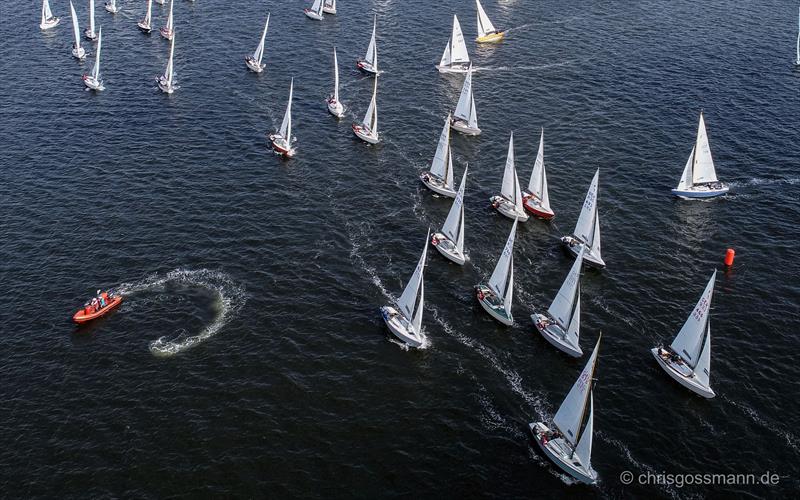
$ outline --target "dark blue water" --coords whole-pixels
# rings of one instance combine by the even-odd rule
[[[317,23],[302,16],[303,2],[175,1],[176,74],[182,88],[170,97],[159,93],[152,78],[165,70],[168,42],[135,29],[145,2],[123,0],[115,18],[97,6],[97,25],[102,25],[105,93],[86,92],[79,78],[92,64],[73,60],[67,2],[50,3],[62,25],[41,34],[37,2],[3,4],[0,112],[0,256],[3,346],[0,350],[0,496],[434,497],[551,497],[556,495],[685,497],[742,495],[785,497],[800,489],[797,344],[800,271],[796,256],[800,186],[797,117],[800,73],[792,67],[797,11],[793,2],[659,1],[485,1],[494,24],[511,29],[502,45],[477,48],[473,2],[341,0],[338,15]],[[583,349],[588,350],[603,331],[596,386],[594,466],[601,477],[597,487],[573,485],[529,443],[528,421],[551,418],[586,360],[569,360],[540,338],[527,319],[532,308],[548,305],[571,264],[555,238],[572,229],[594,170],[599,167],[604,270],[583,276]],[[456,104],[463,76],[438,74],[434,69],[448,36],[453,12],[459,15],[477,71],[473,80],[482,136],[452,139],[458,177],[468,161],[466,248],[472,261],[462,269],[431,253],[426,273],[425,329],[431,346],[409,352],[390,340],[377,308],[399,295],[419,256],[426,229],[443,224],[450,201],[432,196],[416,179],[433,155],[443,119]],[[487,199],[499,190],[509,133],[514,130],[519,177],[528,179],[540,128],[544,126],[551,201],[558,215],[552,226],[533,220],[520,226],[516,248],[515,327],[501,328],[473,301],[472,286],[489,276],[512,223],[491,210]],[[738,252],[735,268],[719,276],[713,306],[712,384],[719,397],[704,401],[678,386],[659,369],[647,350],[675,335],[729,246]],[[731,196],[709,202],[683,202],[669,197],[692,147],[699,110],[704,109],[718,175],[733,186]],[[380,77],[378,102],[383,143],[373,148],[353,139],[349,125],[366,111],[373,81],[354,70],[369,41],[372,11],[378,14]],[[622,485],[623,473],[778,473],[777,486]],[[87,327],[73,327],[69,317],[95,289],[117,286],[127,295],[121,310]],[[264,134],[280,124],[292,75],[298,157],[284,162],[268,150]],[[338,123],[326,113],[323,100],[332,88],[332,45],[338,48],[347,118]],[[261,76],[246,72],[242,58],[254,49],[268,10],[272,15]],[[156,357],[150,346],[159,341],[178,353]],[[154,5],[154,26],[165,23],[166,8]],[[87,1],[75,5],[85,25]]]

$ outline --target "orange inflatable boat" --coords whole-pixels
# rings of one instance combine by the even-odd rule
[[[80,324],[85,323],[100,317],[106,314],[120,305],[122,301],[122,296],[117,295],[111,296],[106,292],[100,294],[106,305],[101,308],[99,298],[98,298],[88,303],[82,308],[77,311],[73,316],[73,322]]]

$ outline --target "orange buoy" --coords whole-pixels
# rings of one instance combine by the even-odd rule
[[[728,248],[724,259],[724,263],[726,267],[730,267],[733,265],[735,256],[735,250],[731,248]]]

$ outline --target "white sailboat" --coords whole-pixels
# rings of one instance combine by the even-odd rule
[[[467,259],[464,253],[464,227],[465,223],[464,214],[464,198],[465,184],[467,176],[468,167],[465,167],[460,186],[441,231],[432,236],[432,243],[437,250],[446,258],[459,265],[463,265]]]
[[[451,127],[458,132],[463,134],[473,136],[478,135],[482,132],[478,127],[476,110],[472,87],[472,72],[470,66],[470,70],[465,78],[462,88],[459,100],[451,120]]]
[[[49,4],[49,0],[43,0],[41,14],[40,29],[45,30],[50,29],[58,25],[61,19],[53,15]]]
[[[535,326],[545,339],[558,349],[574,357],[580,357],[583,353],[579,345],[580,325],[580,299],[581,295],[580,274],[585,249],[582,245],[579,253],[556,296],[547,311],[533,313],[531,318]]]
[[[304,12],[307,17],[314,20],[322,20],[324,16],[323,13],[323,0],[314,0],[311,8],[304,9]]]
[[[324,0],[323,7],[323,12],[327,14],[335,15],[337,13],[336,4],[336,0]]]
[[[372,34],[368,48],[364,58],[360,60],[358,60],[356,64],[358,68],[364,72],[377,75],[378,73],[377,47],[376,42],[376,37],[377,15],[374,16]]]
[[[729,186],[717,179],[715,169],[705,125],[703,112],[701,110],[696,141],[688,159],[678,186],[671,192],[676,196],[687,199],[692,198],[710,198],[726,194],[729,190]]]
[[[492,43],[501,41],[505,35],[505,31],[496,29],[484,10],[479,0],[476,0],[477,10],[477,18],[478,36],[475,41],[479,43]]]
[[[97,34],[95,30],[95,7],[94,0],[89,0],[89,15],[90,23],[88,28],[84,31],[84,35],[86,39],[93,41],[97,39]]]
[[[292,134],[292,114],[291,114],[293,95],[293,77],[290,83],[290,90],[287,105],[281,126],[278,132],[268,135],[275,152],[287,158],[291,158],[296,154],[296,150],[293,145],[296,139]]]
[[[270,12],[268,14],[265,25],[258,45],[253,54],[245,57],[245,61],[248,68],[252,71],[260,74],[264,69],[266,65],[262,63],[264,51],[265,38],[268,30],[270,18]]]
[[[151,33],[152,29],[151,20],[152,22],[152,0],[147,0],[145,17],[138,21],[137,25],[141,31],[147,34]]]
[[[119,12],[119,8],[116,4],[116,0],[110,0],[105,3],[105,9],[110,13],[115,14]]]
[[[528,185],[527,191],[523,192],[523,197],[524,201],[523,205],[526,210],[535,216],[542,219],[549,220],[556,216],[550,206],[547,181],[544,162],[543,143],[543,128],[542,128],[537,156]]]
[[[595,267],[605,267],[605,263],[602,258],[598,209],[597,205],[598,197],[599,167],[598,168],[589,187],[582,209],[575,227],[573,235],[561,237],[562,242],[576,257],[583,245],[587,247],[584,256],[584,262]]]
[[[176,85],[174,78],[174,56],[175,36],[175,32],[173,31],[170,41],[170,50],[168,62],[164,74],[156,78],[160,90],[165,93],[170,94],[181,87]]]
[[[74,37],[74,41],[71,53],[77,59],[82,60],[86,57],[86,53],[85,48],[81,47],[80,40],[80,34],[79,25],[76,13],[73,5],[70,0],[70,7]]]
[[[428,232],[424,249],[413,274],[406,286],[400,298],[394,306],[381,306],[381,314],[390,331],[398,338],[412,347],[420,347],[425,340],[421,332],[421,328],[424,300],[424,282],[423,277],[426,260],[430,232]]]
[[[712,398],[716,395],[710,386],[710,364],[711,352],[710,319],[710,310],[716,274],[715,269],[698,303],[669,347],[658,347],[651,349],[652,353],[659,365],[674,379],[682,385],[699,395],[706,398]]]
[[[513,249],[518,221],[515,220],[502,253],[496,265],[488,284],[480,284],[476,286],[477,299],[482,306],[494,319],[507,326],[513,325],[513,318],[511,310],[513,295]]]
[[[523,201],[518,178],[515,167],[513,137],[513,131],[510,137],[501,190],[501,194],[493,196],[490,199],[492,206],[505,216],[514,220],[524,222],[530,219],[523,207]]]
[[[444,51],[440,61],[436,67],[439,72],[460,73],[464,73],[471,70],[470,61],[460,24],[456,15],[454,15],[451,36]]]
[[[96,52],[96,57],[94,65],[90,73],[88,74],[84,74],[82,78],[85,85],[89,89],[97,91],[101,91],[105,89],[103,82],[100,75],[100,59],[102,39],[102,28],[99,28]]]
[[[585,367],[562,403],[552,421],[552,429],[543,422],[530,423],[529,427],[536,442],[548,458],[575,479],[587,484],[595,484],[598,476],[591,464],[591,457],[593,438],[593,384],[600,339],[599,337],[597,343]]]
[[[334,92],[326,100],[328,111],[334,116],[338,118],[343,118],[345,109],[339,98],[339,79],[338,60],[335,46],[333,50],[334,62]]]
[[[166,25],[160,28],[160,33],[162,37],[168,40],[172,40],[174,33],[174,27],[173,6],[174,0],[170,0],[168,17],[167,20]]]
[[[430,171],[423,171],[420,175],[420,179],[425,186],[437,193],[447,197],[455,197],[456,193],[454,189],[454,178],[452,156],[450,145],[450,123],[451,117],[448,115],[441,133],[435,154],[430,167]]]
[[[377,76],[374,81],[373,92],[369,107],[361,123],[352,123],[352,129],[355,135],[362,140],[370,144],[376,144],[381,140],[378,131],[378,115],[376,99],[377,93]]]

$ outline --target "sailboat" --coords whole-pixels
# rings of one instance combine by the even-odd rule
[[[73,29],[74,39],[73,47],[71,52],[74,57],[82,61],[86,56],[86,52],[84,48],[80,44],[80,33],[79,26],[76,13],[73,5],[70,0],[70,7],[72,22]]]
[[[573,357],[580,357],[583,353],[579,344],[580,320],[580,299],[581,295],[580,280],[580,273],[585,249],[582,245],[576,259],[548,310],[540,313],[536,312],[530,316],[537,329],[547,341],[557,348]]]
[[[539,148],[528,186],[527,191],[523,192],[523,205],[526,210],[535,216],[542,219],[549,220],[556,216],[550,206],[547,181],[544,163],[543,144],[543,130],[542,128],[540,139]]]
[[[511,313],[513,294],[513,250],[516,231],[518,222],[515,220],[502,253],[487,284],[482,283],[476,286],[477,299],[485,310],[495,319],[501,323],[508,326],[513,325],[513,317]]]
[[[326,99],[327,107],[328,111],[334,116],[341,119],[344,115],[344,107],[339,98],[339,79],[338,60],[335,46],[333,50],[334,62],[334,93]]]
[[[599,218],[597,205],[599,174],[598,168],[591,183],[574,230],[574,234],[562,237],[561,240],[568,250],[577,256],[582,246],[587,246],[586,252],[583,257],[584,263],[601,268],[605,267],[605,263],[602,258],[601,248]]]
[[[479,43],[492,43],[501,41],[505,35],[505,31],[496,29],[484,10],[479,0],[476,0],[477,10],[477,17],[478,37],[474,40]]]
[[[138,21],[137,25],[141,31],[147,34],[151,33],[152,29],[151,23],[152,17],[152,0],[147,0],[147,4],[145,17]]]
[[[509,143],[501,190],[501,194],[493,196],[490,199],[492,206],[505,216],[514,220],[524,222],[530,219],[523,207],[522,195],[520,189],[519,182],[515,167],[513,137],[513,132],[511,133]]]
[[[651,349],[652,353],[659,365],[674,379],[682,385],[699,395],[706,398],[712,398],[716,395],[710,386],[710,363],[711,353],[710,310],[716,274],[715,270],[696,306],[669,347],[662,346]]]
[[[726,194],[729,190],[729,186],[717,179],[705,125],[703,112],[701,110],[696,141],[688,159],[678,186],[671,192],[676,196],[683,198],[710,198]]]
[[[97,39],[97,34],[95,30],[95,7],[94,0],[89,0],[89,13],[90,23],[88,28],[84,31],[84,35],[86,39],[93,41]]]
[[[437,193],[447,197],[455,197],[456,193],[454,189],[454,178],[452,156],[450,145],[450,115],[448,115],[441,133],[435,154],[430,167],[430,171],[425,171],[420,174],[420,179],[425,186]]]
[[[478,135],[482,132],[478,127],[476,110],[472,87],[472,72],[470,65],[470,70],[465,78],[458,103],[451,119],[451,127],[458,132],[463,134],[473,136]]]
[[[374,17],[372,34],[368,48],[364,59],[358,60],[356,64],[358,68],[364,72],[377,75],[378,73],[377,51],[376,38],[376,34],[377,16],[375,15]]]
[[[459,189],[440,233],[433,234],[431,242],[438,251],[446,258],[459,265],[463,265],[466,261],[466,257],[464,253],[464,192],[468,166],[463,173]]]
[[[576,480],[588,484],[596,484],[598,474],[591,466],[591,457],[593,438],[593,385],[600,339],[599,337],[596,345],[586,365],[559,408],[554,417],[550,428],[543,422],[530,423],[529,427],[536,442],[548,458]]]
[[[369,107],[361,123],[352,123],[352,129],[355,135],[362,140],[370,144],[377,144],[380,139],[378,131],[378,118],[376,98],[377,94],[377,76],[374,81],[373,92]]]
[[[174,56],[175,32],[173,31],[170,41],[170,50],[168,62],[164,74],[157,78],[158,86],[162,92],[170,94],[179,88],[174,80]]]
[[[95,62],[90,74],[84,74],[82,78],[85,85],[89,89],[97,91],[101,91],[105,89],[103,82],[100,76],[100,58],[102,38],[102,28],[99,28]]]
[[[267,33],[270,19],[270,13],[268,13],[267,19],[262,34],[262,36],[258,45],[253,54],[245,57],[245,61],[248,68],[252,71],[260,74],[264,69],[266,65],[262,63],[264,51],[265,38]]]
[[[314,0],[313,7],[304,9],[304,12],[307,17],[314,20],[322,20],[324,16],[323,13],[323,0]]]
[[[394,306],[381,306],[381,314],[390,331],[398,338],[412,347],[419,347],[425,342],[421,332],[421,327],[424,299],[424,288],[423,277],[426,260],[430,232],[428,232],[424,249],[413,274],[406,286],[400,298]]]
[[[60,18],[54,16],[50,8],[49,0],[43,0],[41,12],[40,30],[46,30],[52,28],[58,25],[60,21]]]
[[[110,13],[115,14],[119,12],[119,8],[116,4],[116,0],[110,0],[105,3],[105,9]]]
[[[453,24],[451,36],[444,51],[440,61],[436,67],[439,72],[464,73],[471,70],[470,61],[460,24],[455,14],[453,17]]]
[[[324,0],[323,7],[323,12],[327,14],[335,15],[337,13],[336,6],[336,0]]]
[[[169,11],[166,25],[160,29],[160,33],[162,37],[168,40],[171,40],[174,34],[174,29],[173,6],[174,0],[170,0]]]
[[[286,109],[282,123],[278,132],[268,135],[275,152],[287,158],[295,156],[296,150],[293,146],[295,139],[292,135],[292,118],[291,113],[293,94],[293,77],[290,83],[290,91]]]

